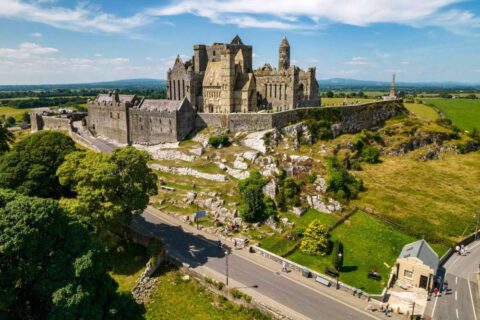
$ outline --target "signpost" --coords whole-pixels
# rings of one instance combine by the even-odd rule
[[[203,218],[207,216],[207,212],[205,211],[197,211],[195,214],[194,220],[195,219],[196,223],[197,231],[198,229],[198,220],[201,218]]]

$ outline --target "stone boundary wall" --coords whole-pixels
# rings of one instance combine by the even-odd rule
[[[279,270],[281,267],[283,262],[285,262],[288,268],[292,269],[296,271],[301,272],[307,271],[311,273],[314,282],[317,276],[326,280],[330,282],[332,287],[336,286],[337,280],[333,278],[318,272],[312,270],[306,267],[296,263],[277,255],[257,246],[250,247],[257,253],[269,259],[279,263]],[[342,282],[338,281],[338,289],[345,291],[353,295],[359,295],[359,298],[365,299],[369,299],[371,295],[361,290],[356,288],[348,285]]]
[[[335,135],[346,133],[352,133],[377,126],[386,120],[402,112],[407,113],[408,111],[404,108],[402,100],[394,100],[392,101],[381,101],[349,106],[323,107],[300,108],[286,111],[271,113],[232,113],[228,114],[216,113],[198,113],[195,124],[197,130],[209,127],[215,127],[228,128],[231,132],[246,131],[261,131],[275,128],[280,129],[301,120],[311,114],[332,122],[332,129]]]

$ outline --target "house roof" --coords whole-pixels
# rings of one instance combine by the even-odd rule
[[[116,94],[114,93],[108,93],[106,94],[99,94],[96,99],[97,102],[114,102]],[[135,99],[135,95],[122,95],[118,94],[118,102],[128,102],[133,103],[134,99]]]
[[[399,258],[408,258],[412,257],[417,258],[422,261],[425,265],[429,266],[436,271],[439,263],[439,259],[437,254],[430,246],[426,241],[422,239],[404,246],[400,254]]]
[[[171,112],[179,110],[183,104],[184,100],[180,101],[161,99],[144,99],[137,108],[141,110],[152,111],[169,111]]]

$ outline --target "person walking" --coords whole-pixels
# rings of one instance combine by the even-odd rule
[[[446,279],[443,284],[443,290],[446,294],[448,290],[448,282]]]
[[[282,261],[282,272],[287,272],[287,266],[285,261]]]

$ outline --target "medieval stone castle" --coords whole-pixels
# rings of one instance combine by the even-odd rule
[[[122,95],[117,92],[98,95],[95,100],[88,102],[88,111],[87,126],[92,133],[127,144],[155,144],[182,140],[192,132],[206,126],[220,126],[239,129],[259,129],[271,127],[273,114],[306,107],[320,107],[319,87],[315,75],[315,68],[310,68],[306,71],[290,64],[290,46],[285,36],[280,43],[278,69],[273,68],[268,64],[254,71],[252,64],[252,46],[245,45],[237,35],[229,44],[215,43],[211,46],[203,45],[195,45],[193,58],[185,63],[178,57],[167,75],[167,100],[142,99],[134,95]]]
[[[192,59],[184,63],[178,56],[173,67],[167,73],[167,96],[169,100],[182,100],[185,96],[198,112],[215,113],[257,112],[262,110],[285,111],[299,107],[320,106],[319,89],[315,74],[315,68],[310,68],[306,71],[290,64],[290,46],[285,36],[282,41],[279,48],[279,56],[278,69],[274,69],[268,64],[254,71],[252,65],[252,46],[244,44],[238,35],[229,44],[215,43],[211,46],[203,45],[195,45]]]

